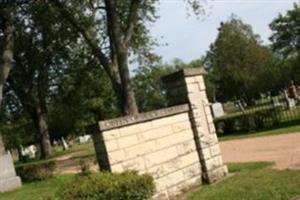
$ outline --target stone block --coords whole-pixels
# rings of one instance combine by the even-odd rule
[[[187,130],[191,129],[191,124],[189,120],[185,121],[172,124],[173,133],[181,132]]]
[[[143,157],[139,157],[129,160],[125,160],[125,161],[121,163],[122,167],[125,171],[132,170],[138,171],[142,173],[145,172],[145,165]]]
[[[168,175],[158,179],[157,182],[157,189],[159,190],[163,190],[176,185],[183,181],[184,181],[184,177],[183,172],[182,170],[179,170],[169,174]]]
[[[178,156],[176,147],[172,146],[174,147],[172,147],[155,152],[144,156],[145,161],[147,169],[152,167],[173,159],[177,157]]]
[[[227,176],[228,172],[227,166],[220,166],[220,167],[210,171],[204,174],[204,178],[210,183],[213,183],[219,180],[220,180],[226,176]]]
[[[167,125],[171,125],[177,122],[179,122],[188,121],[189,119],[188,114],[186,113],[182,113],[172,116],[168,117],[155,120],[152,121],[153,125],[154,128],[158,127],[162,127]]]
[[[17,176],[16,175],[15,169],[14,167],[12,158],[10,154],[5,154],[0,156],[0,180],[1,180],[9,178]]]
[[[0,179],[0,193],[2,193],[12,191],[20,188],[22,185],[20,177],[14,176],[16,177],[12,177],[4,179]]]
[[[10,154],[2,154],[4,155],[0,155],[0,193],[10,191],[17,189],[21,187],[21,180],[20,178],[16,176],[15,168],[14,167],[12,158]]]
[[[122,164],[120,163],[116,164],[111,165],[111,172],[117,173],[121,173],[125,171],[123,168]]]
[[[165,126],[157,128],[152,128],[154,129],[145,132],[139,133],[138,136],[140,142],[152,140],[154,140],[158,138],[161,138],[165,136],[170,135],[173,133],[172,127],[170,124],[169,126]]]
[[[127,126],[120,128],[120,136],[123,137],[124,137],[138,133],[144,132],[148,130],[151,130],[152,128],[152,122],[150,121],[151,122],[147,122],[135,124]]]
[[[177,153],[179,156],[194,152],[195,150],[196,152],[196,145],[194,140],[188,140],[190,141],[186,141],[176,146],[177,150]]]
[[[106,142],[105,143],[105,144],[107,152],[109,152],[114,151],[119,149],[119,148],[117,140],[111,140]]]
[[[134,158],[138,156],[142,156],[146,154],[148,154],[152,152],[156,151],[156,143],[153,139],[152,141],[144,142],[146,143],[141,143],[137,145],[130,147],[124,149],[124,154],[126,159],[130,159]]]
[[[121,149],[135,145],[139,143],[137,136],[138,135],[133,134],[135,135],[126,136],[128,137],[123,137],[118,139],[119,148]]]
[[[194,164],[183,169],[183,175],[185,180],[187,180],[194,177],[201,177],[201,166],[200,162],[198,162]]]
[[[210,171],[220,167],[224,165],[223,164],[220,159],[220,156],[218,156],[205,160],[205,165],[206,171]]]
[[[215,144],[217,145],[214,145],[209,148],[210,150],[211,156],[213,157],[217,155],[220,155],[221,151],[220,150],[219,144]]]
[[[191,141],[193,138],[193,134],[192,130],[188,130],[177,133],[169,135],[165,137],[156,139],[156,146],[158,150],[161,149],[175,145],[180,145],[182,143],[186,143],[184,142]]]
[[[210,148],[204,148],[198,151],[201,151],[202,156],[203,157],[201,158],[206,160],[211,158],[212,157]]]
[[[154,200],[170,200],[168,195],[167,190],[162,190],[164,191],[160,191],[155,194],[151,199]]]
[[[111,130],[105,131],[101,134],[103,134],[103,139],[106,141],[118,139],[120,136],[120,134],[119,129],[115,129]]]
[[[123,150],[117,150],[119,151],[110,152],[108,155],[109,161],[111,165],[114,164],[122,162],[125,160],[125,155]]]

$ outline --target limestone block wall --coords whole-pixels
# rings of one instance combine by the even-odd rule
[[[94,142],[97,153],[99,163],[101,169],[116,172],[122,172],[128,170],[136,170],[142,173],[147,173],[153,176],[156,182],[157,194],[155,198],[160,199],[169,199],[169,197],[178,194],[184,189],[196,184],[201,184],[201,166],[195,144],[193,131],[189,116],[189,106],[186,104],[132,116],[101,122],[98,125],[98,129],[101,130],[101,134],[94,134]]]
[[[157,194],[154,198],[159,200],[170,199],[170,197],[175,196],[191,186],[197,185],[201,184],[202,180],[208,183],[212,183],[226,176],[228,172],[227,168],[223,163],[219,145],[208,100],[206,94],[202,69],[185,69],[162,78],[167,87],[167,92],[171,107],[136,115],[123,117],[111,120],[103,121],[89,128],[92,134],[99,165],[101,170],[105,170],[113,172],[122,172],[128,170],[136,170],[142,173],[148,173],[154,177],[157,188]]]
[[[206,89],[203,75],[205,72],[198,68],[193,68],[189,69],[185,69],[162,78],[168,89],[168,94],[171,104],[177,104],[183,102],[188,102],[190,106],[190,119],[193,129],[195,140],[201,163],[203,180],[209,183],[212,183],[222,178],[227,175],[228,171],[227,167],[223,163],[222,157],[214,124],[212,115],[206,93]]]

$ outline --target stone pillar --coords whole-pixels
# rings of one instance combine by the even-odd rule
[[[10,191],[18,188],[21,187],[21,179],[17,176],[16,175],[15,169],[13,164],[13,160],[11,154],[5,152],[4,146],[1,135],[0,136],[0,193]]]
[[[167,88],[167,93],[170,104],[174,105],[188,102],[190,106],[190,119],[191,121],[198,153],[201,163],[203,180],[208,183],[212,183],[217,181],[226,176],[228,172],[227,167],[223,162],[221,153],[214,125],[209,103],[207,98],[205,85],[203,77],[205,73],[201,68],[191,68],[182,70],[164,77],[163,80]]]

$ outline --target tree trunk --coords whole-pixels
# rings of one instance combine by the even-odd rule
[[[118,54],[119,74],[120,74],[122,89],[122,97],[121,95],[123,108],[123,114],[128,115],[138,114],[138,108],[136,102],[134,91],[132,86],[132,82],[130,78],[130,74],[128,64],[128,59],[127,50],[122,50],[122,52]]]
[[[12,14],[9,10],[5,9],[1,10],[0,11],[0,17],[3,21],[3,25],[1,28],[3,32],[4,36],[3,37],[3,43],[2,56],[0,62],[0,108],[2,107],[3,99],[3,91],[4,85],[9,74],[11,66],[12,66],[13,58],[13,52],[14,42],[13,33],[14,29],[12,21]],[[1,134],[0,136],[0,155],[4,153],[4,146]]]
[[[34,112],[34,120],[40,143],[41,148],[41,152],[42,158],[44,158],[46,159],[52,156],[52,152],[51,148],[50,139],[47,121],[47,115],[43,110],[40,105],[36,105]]]

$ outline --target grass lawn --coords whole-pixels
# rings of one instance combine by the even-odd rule
[[[66,181],[70,180],[74,175],[61,175],[54,178],[49,179],[44,181],[38,182],[29,183],[25,183],[22,188],[16,191],[2,194],[0,194],[0,200],[53,200],[56,190]]]
[[[257,137],[274,135],[290,133],[296,132],[300,132],[300,125],[293,125],[295,126],[291,126],[279,128],[266,130],[259,131],[255,132],[243,133],[236,133],[223,136],[219,136],[219,141],[231,140],[238,139],[250,138]]]
[[[233,176],[213,185],[208,186],[204,186],[196,192],[187,198],[187,200],[288,200],[296,196],[300,195],[300,170],[285,170],[281,171],[270,168],[270,163],[250,163],[246,164],[230,164],[228,165],[231,172],[235,173]]]
[[[263,200],[288,200],[295,196],[300,195],[300,170],[285,170],[281,171],[270,168],[273,163],[261,162],[256,163],[246,163],[242,164],[236,163],[228,164],[229,170],[233,175],[222,181],[213,185],[207,185],[203,186],[197,191],[189,196],[186,200]],[[55,191],[66,181],[70,180],[75,175],[61,175],[54,178],[40,182],[30,183],[25,183],[21,189],[16,191],[3,194],[0,194],[0,200],[50,200],[54,199]]]
[[[84,144],[75,144],[71,146],[68,150],[64,151],[63,151],[62,147],[56,147],[54,150],[54,158],[57,157],[70,154],[76,154],[73,156],[80,158],[90,157],[94,157],[95,156],[95,152],[92,141]]]

